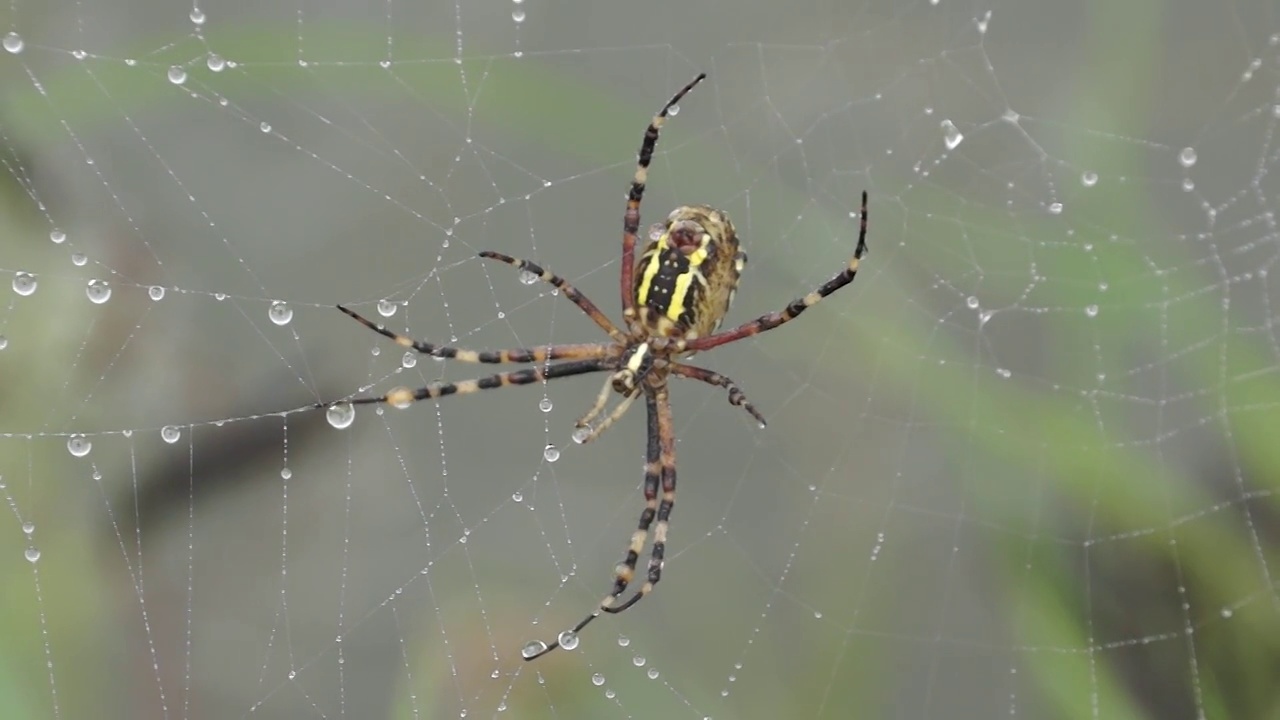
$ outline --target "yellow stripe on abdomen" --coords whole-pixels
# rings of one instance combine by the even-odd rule
[[[688,256],[688,269],[676,277],[671,297],[666,309],[666,316],[673,321],[679,321],[681,316],[686,310],[686,303],[690,295],[689,291],[695,278],[694,276],[700,274],[699,266],[705,261],[708,255],[709,236],[704,234],[699,248]]]

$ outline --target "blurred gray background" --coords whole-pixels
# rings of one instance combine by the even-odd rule
[[[1280,21],[1274,4],[1021,3],[410,3],[203,4],[16,1],[0,11],[0,282],[0,601],[0,713],[6,717],[267,718],[1280,717],[1280,603],[1277,505],[1280,338],[1277,333],[1275,136],[1280,117]],[[751,259],[730,323],[776,309],[838,272],[856,244],[858,193],[870,192],[870,251],[855,282],[789,326],[698,358],[738,381],[771,423],[760,430],[717,389],[674,380],[680,487],[662,585],[631,611],[592,624],[576,649],[524,664],[519,648],[574,624],[604,593],[641,509],[644,420],[639,407],[593,445],[575,446],[569,435],[605,378],[594,376],[383,411],[362,407],[350,428],[335,429],[311,403],[474,375],[476,367],[413,357],[332,309],[339,302],[415,336],[482,349],[602,339],[573,304],[474,254],[486,248],[535,260],[562,274],[616,318],[623,197],[645,124],[670,94],[702,70],[711,74],[666,125],[652,166],[642,228],[682,203],[710,203],[732,215]]]

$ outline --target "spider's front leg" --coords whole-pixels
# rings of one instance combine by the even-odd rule
[[[392,340],[402,347],[409,348],[421,354],[443,359],[455,359],[462,362],[489,364],[528,363],[541,363],[552,360],[600,358],[606,355],[600,344],[576,344],[554,345],[537,348],[522,348],[478,351],[437,344],[415,339],[389,330],[382,324],[373,322],[343,305],[337,305],[338,309],[368,328]]]
[[[500,261],[536,276],[544,282],[551,285],[559,290],[617,342],[625,342],[625,336],[604,314],[593,302],[561,277],[530,261],[491,251],[481,251],[478,256]]]

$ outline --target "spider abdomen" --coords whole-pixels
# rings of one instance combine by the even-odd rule
[[[728,310],[746,262],[746,255],[739,251],[739,244],[733,224],[725,214],[709,206],[681,206],[669,215],[665,223],[656,226],[636,268],[634,292],[639,321],[650,335],[691,339],[714,333]]]

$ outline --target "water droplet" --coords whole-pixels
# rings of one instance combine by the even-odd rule
[[[619,635],[617,641],[617,642],[620,647],[625,647],[629,646],[630,642],[630,638],[624,635]]]
[[[666,231],[666,227],[664,223],[654,223],[649,227],[648,236],[651,241],[658,241]]]
[[[513,21],[517,23],[521,23],[525,20],[526,16],[525,12],[521,9],[517,9],[513,11],[511,16]]]
[[[1222,618],[1226,619],[1230,619],[1234,614],[1232,608],[1222,608],[1220,612]]]
[[[191,11],[189,17],[192,22],[197,25],[201,25],[205,22],[206,18],[203,10],[198,7],[194,7]]]
[[[355,414],[354,406],[352,404],[343,402],[332,405],[326,410],[326,419],[333,428],[340,429],[344,429],[350,426],[354,420]]]
[[[164,287],[154,285],[149,287],[148,292],[148,296],[154,301],[158,301],[164,298],[166,291]]]
[[[94,279],[89,281],[86,288],[86,294],[89,300],[96,304],[102,304],[109,300],[112,292],[108,282],[98,279]]]
[[[383,60],[379,61],[379,66],[384,69],[387,69],[391,67],[391,60]]]
[[[77,49],[72,51],[72,55],[75,59],[80,60],[84,60],[87,56],[87,52],[81,49]]]
[[[669,107],[668,112],[668,116],[675,116],[679,114],[680,110],[680,106],[678,105],[673,105]]]
[[[8,342],[7,337],[3,335],[0,335],[0,350],[4,350],[7,346]]]
[[[578,444],[584,444],[590,437],[593,430],[589,427],[582,427],[574,430],[572,437],[573,441]]]
[[[187,80],[187,73],[182,67],[174,65],[168,69],[167,76],[170,82],[176,85],[182,85]]]
[[[518,503],[523,501],[523,494],[519,491],[515,491],[511,496],[513,501]]]
[[[592,684],[596,686],[600,686],[604,684],[606,678],[600,673],[594,673],[591,678]]]
[[[521,270],[518,276],[519,281],[523,284],[527,285],[531,285],[537,282],[539,279],[538,275],[528,270]]]
[[[545,446],[543,454],[544,458],[547,462],[556,462],[560,457],[560,451],[554,444],[549,444]]]
[[[269,319],[275,324],[279,326],[287,325],[291,320],[293,316],[293,311],[285,302],[277,301],[272,303],[269,309]]]
[[[92,442],[82,434],[72,434],[67,441],[67,447],[70,454],[76,457],[84,457],[92,450]]]
[[[215,53],[210,53],[207,58],[206,63],[209,70],[216,72],[220,72],[224,70],[226,66],[226,62],[223,57]]]
[[[34,275],[24,272],[17,272],[13,278],[12,285],[14,292],[21,296],[28,296],[36,291],[38,283]]]
[[[34,523],[28,521],[22,523],[21,528],[23,533],[27,535],[34,533],[35,527]]]
[[[966,305],[971,309],[977,309],[980,305],[979,299],[975,296],[970,296],[966,298]]]
[[[292,476],[292,472],[290,468],[285,467],[280,470],[280,477],[285,480],[289,480]]]
[[[1063,207],[1062,203],[1058,202],[1052,202],[1048,207],[1048,211],[1052,214],[1061,214]]]
[[[66,233],[56,228],[51,231],[49,237],[52,242],[56,244],[62,244],[66,239]]]
[[[1190,147],[1185,147],[1179,152],[1178,159],[1179,163],[1185,168],[1189,168],[1195,165],[1197,161],[1197,154],[1194,148]]]
[[[405,368],[411,368],[416,366],[418,360],[418,356],[416,352],[406,351],[402,357],[401,365]]]
[[[268,122],[264,121],[260,123],[259,128],[262,133],[271,133],[272,127]]]
[[[545,642],[538,640],[534,640],[523,646],[521,650],[521,654],[524,659],[530,659],[537,656],[542,653],[547,651],[548,647]]]
[[[940,124],[944,134],[944,144],[948,150],[953,150],[963,141],[964,136],[952,122],[948,119],[944,119]]]
[[[648,679],[658,679],[660,672],[655,668],[651,668],[646,672]]]
[[[1012,373],[1009,369],[1003,368],[997,368],[996,372],[1000,377],[1005,378],[1010,378]]]
[[[1096,317],[1099,311],[1099,307],[1095,304],[1091,304],[1085,308],[1085,312],[1088,317]]]
[[[635,656],[632,660],[634,666],[639,667],[644,666],[646,662],[646,658],[642,656]]]
[[[391,317],[396,313],[398,306],[397,304],[389,300],[384,299],[379,301],[376,309],[379,314],[384,317]]]
[[[977,30],[980,34],[984,34],[987,32],[992,15],[992,13],[989,9],[983,16],[975,21]]]
[[[1081,179],[1082,184],[1086,187],[1092,187],[1096,185],[1099,179],[1096,172],[1087,171],[1082,174]]]
[[[577,633],[571,630],[565,630],[557,636],[559,644],[562,649],[571,651],[577,648],[580,642],[580,639]]]
[[[25,43],[22,37],[16,32],[10,32],[4,36],[2,43],[5,50],[13,54],[21,53],[25,46]]]
[[[71,259],[72,263],[77,266],[83,266],[87,264],[87,257],[84,253],[80,252],[76,252],[72,254]]]
[[[40,559],[42,553],[36,548],[32,547],[28,547],[24,553],[25,558],[30,562],[34,563]]]
[[[170,444],[176,443],[181,438],[181,431],[175,426],[171,425],[167,425],[161,428],[161,436],[163,441]]]
[[[549,398],[543,397],[539,403],[539,409],[543,412],[550,412],[553,408],[553,402]]]
[[[221,292],[216,292],[214,295],[214,299],[220,302],[226,299],[226,294]]]

